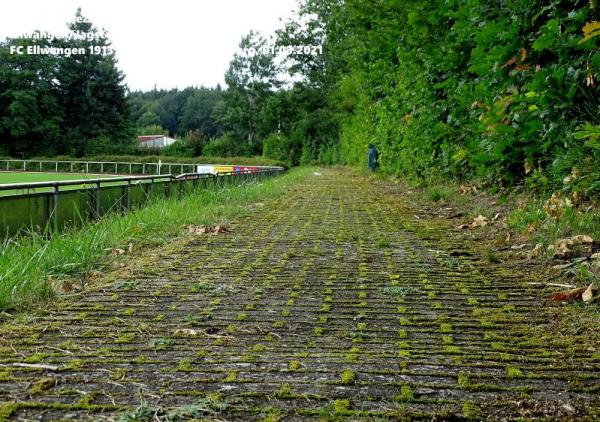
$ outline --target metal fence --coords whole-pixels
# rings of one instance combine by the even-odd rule
[[[180,197],[197,189],[210,189],[222,186],[245,183],[251,180],[259,180],[282,173],[284,169],[280,167],[266,167],[254,171],[221,173],[217,175],[193,173],[139,176],[50,182],[7,184],[0,185],[0,194],[4,191],[13,191],[18,193],[0,196],[0,232],[6,237],[14,235],[25,230],[52,232],[70,227],[78,226],[112,212],[125,212],[129,210],[142,207],[156,198]]]
[[[0,160],[0,171],[48,172],[88,173],[103,174],[133,174],[150,175],[195,173],[198,164],[164,163],[158,163],[154,162],[150,163],[122,162],[98,161],[64,161],[42,160],[21,160],[9,159],[7,160]]]

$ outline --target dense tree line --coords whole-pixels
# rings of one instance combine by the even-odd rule
[[[219,105],[222,101],[223,93],[221,86],[215,88],[197,87],[191,87],[181,90],[174,89],[170,90],[135,91],[128,94],[128,100],[131,110],[131,116],[133,121],[138,128],[143,128],[155,126],[159,126],[172,136],[182,136],[189,131],[200,130],[207,138],[213,138],[221,134],[223,130],[220,120]]]

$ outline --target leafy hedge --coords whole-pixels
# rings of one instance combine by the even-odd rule
[[[526,179],[533,188],[557,187],[573,170],[599,180],[600,150],[575,134],[583,124],[600,125],[599,80],[600,60],[599,37],[593,37],[600,25],[593,22],[600,20],[598,5],[586,0],[509,0],[500,2],[491,0],[377,1],[349,0],[343,3],[330,2],[335,11],[329,14],[328,27],[344,26],[344,35],[330,42],[329,54],[342,57],[334,102],[341,114],[341,155],[347,163],[366,165],[366,145],[371,142],[379,148],[382,168],[386,172],[423,177],[435,175],[459,177],[480,176],[495,184],[510,184]]]

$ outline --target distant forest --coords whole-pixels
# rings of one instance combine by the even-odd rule
[[[380,151],[380,171],[420,179],[431,177],[480,178],[497,187],[524,182],[530,189],[562,189],[564,180],[578,181],[567,189],[578,189],[587,196],[600,195],[600,9],[591,0],[436,0],[427,2],[412,0],[301,0],[298,15],[281,25],[273,46],[259,33],[251,32],[242,38],[239,51],[232,59],[222,87],[128,93],[113,56],[17,56],[8,54],[8,47],[26,41],[6,40],[0,48],[0,152],[12,155],[126,153],[135,148],[135,133],[162,131],[181,140],[163,153],[183,156],[208,155],[259,155],[285,161],[292,165],[315,162],[365,166],[367,144],[374,144]],[[296,50],[277,55],[279,47],[318,46],[322,54]],[[91,24],[75,23],[80,31],[97,31]]]

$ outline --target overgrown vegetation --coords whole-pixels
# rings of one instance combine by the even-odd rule
[[[158,201],[143,209],[131,212],[125,215],[113,214],[83,228],[48,238],[34,232],[26,236],[5,241],[0,247],[0,309],[26,305],[41,299],[46,299],[64,287],[63,280],[77,278],[74,282],[68,281],[66,285],[76,285],[79,278],[83,280],[93,271],[101,268],[106,251],[115,248],[127,249],[127,245],[132,244],[136,247],[159,244],[184,234],[185,226],[189,224],[206,224],[223,223],[244,213],[246,205],[277,196],[288,182],[306,173],[310,169],[302,169],[281,177],[258,184],[228,187],[221,190],[201,190],[179,200],[175,198]]]
[[[597,167],[600,156],[596,143],[579,140],[578,128],[585,123],[598,125],[599,107],[596,78],[600,63],[597,38],[584,39],[584,27],[598,18],[598,11],[590,1],[533,1],[515,0],[501,3],[482,0],[478,1],[390,2],[369,2],[351,1],[329,5],[335,12],[324,15],[329,29],[343,26],[344,34],[328,38],[329,51],[342,59],[336,87],[337,105],[343,105],[340,144],[344,161],[355,164],[363,163],[367,143],[373,143],[380,149],[382,171],[425,178],[436,175],[463,178],[479,176],[495,185],[505,185],[525,180],[532,189],[557,188],[575,168],[586,181],[585,195],[593,195],[599,185]]]

